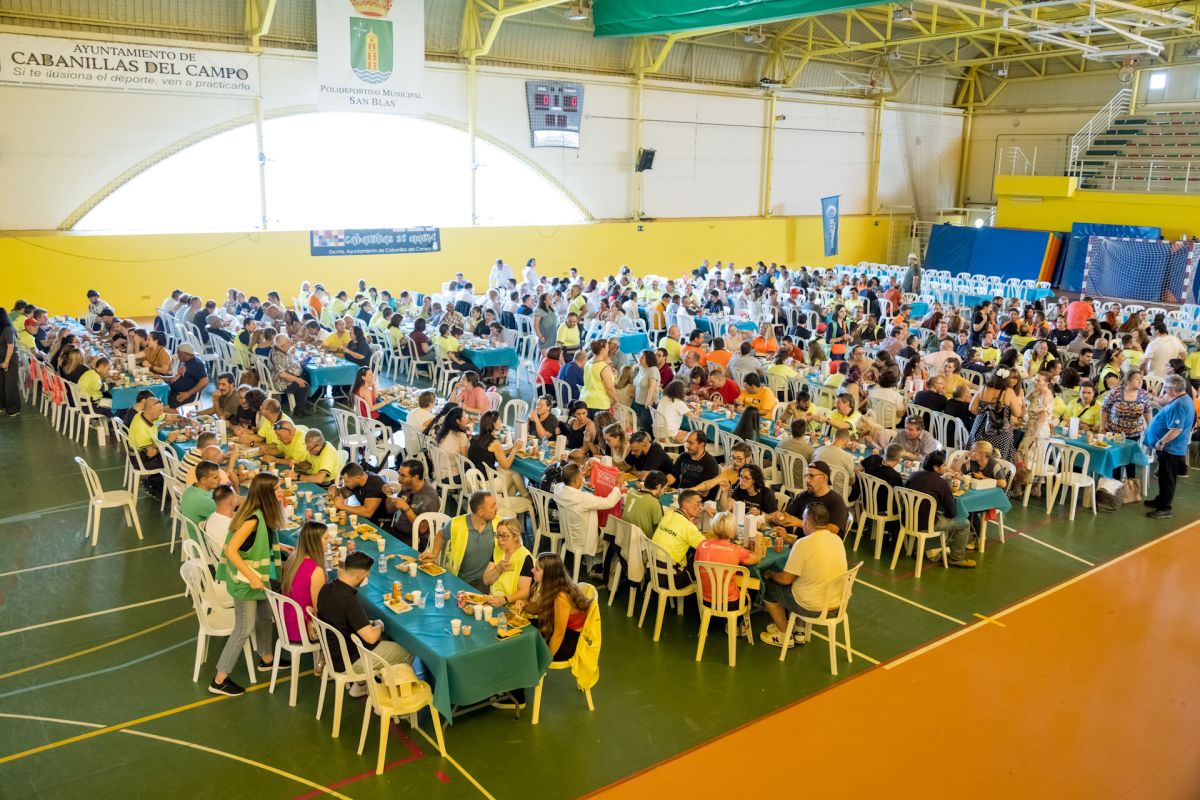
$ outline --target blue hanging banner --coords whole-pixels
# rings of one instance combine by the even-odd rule
[[[821,199],[823,236],[824,242],[824,253],[826,257],[838,255],[839,215],[839,207],[840,195],[829,196]]]
[[[316,230],[310,231],[310,256],[324,256],[400,254],[427,252],[436,252],[440,250],[440,227],[419,227],[406,229],[372,229]]]

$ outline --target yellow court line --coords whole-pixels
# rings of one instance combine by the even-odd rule
[[[75,621],[92,618],[130,609],[154,604],[165,601],[184,597],[184,593],[179,593],[128,605],[89,613],[67,618],[40,623],[8,631],[0,632],[0,638],[28,631]]]
[[[0,765],[63,746],[121,730],[137,725],[171,716],[179,713],[233,698],[226,696],[214,696],[208,698],[127,721],[97,729],[83,734],[52,742],[0,758]],[[270,687],[269,681],[264,681],[245,688],[245,692],[249,693]],[[283,684],[291,679],[289,675],[281,677],[277,680],[277,685]],[[314,671],[300,672],[300,676],[311,675]]]
[[[959,625],[966,625],[966,622],[932,608],[925,606],[910,599],[894,593],[859,578],[855,580],[856,586],[860,584],[913,606],[953,622]]]
[[[4,577],[74,564],[116,556],[134,552],[168,546],[170,541],[154,544],[108,553],[70,560],[57,562],[19,569],[0,573],[0,577]]]
[[[179,621],[193,616],[192,611],[147,628],[89,648],[9,672],[0,675],[0,680],[29,672],[89,654],[130,640],[160,629]]]
[[[487,800],[495,800],[494,796],[487,791],[484,787],[451,756],[447,750],[445,757],[471,784],[475,786]],[[437,751],[437,745],[435,741],[418,726],[414,726],[414,730],[427,740],[434,750]]]
[[[972,615],[977,618],[984,621],[998,626],[1003,628],[1007,626],[993,618],[976,612]]]
[[[259,768],[290,779],[326,794],[344,800],[350,800],[347,797],[327,787],[263,763],[195,743],[141,731],[129,730],[121,730],[122,733],[144,737],[182,746],[225,757]],[[93,728],[104,728],[102,724],[29,715],[0,713],[0,718],[7,718],[56,723]]]
[[[195,743],[141,731],[131,730],[122,730],[121,733],[148,738],[178,745],[237,761],[241,763],[256,767],[294,781],[325,794],[341,800],[351,800],[346,796],[325,786],[269,765],[231,753]]]

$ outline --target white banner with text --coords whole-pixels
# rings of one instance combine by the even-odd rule
[[[422,99],[425,45],[424,24],[424,0],[317,0],[319,108],[330,111],[357,111],[404,114],[420,114],[423,109]]]

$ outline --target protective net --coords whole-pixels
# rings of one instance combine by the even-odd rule
[[[1093,236],[1089,240],[1083,275],[1083,291],[1090,295],[1108,298],[1179,304],[1194,302],[1197,252],[1192,242]]]

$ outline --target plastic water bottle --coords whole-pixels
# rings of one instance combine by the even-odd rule
[[[437,582],[435,589],[435,607],[440,609],[444,607],[444,588],[442,580],[440,578]]]

